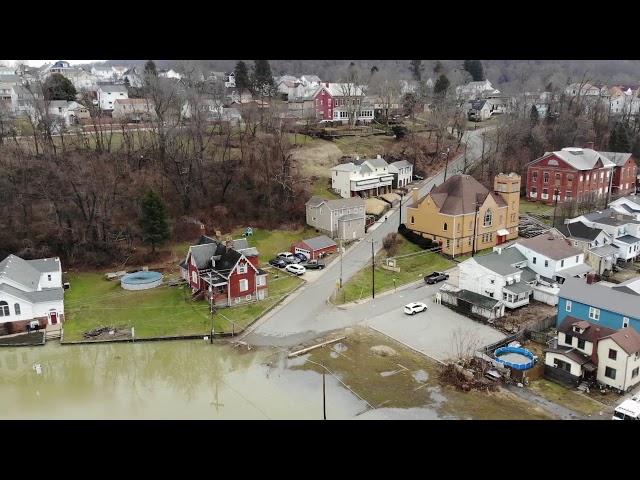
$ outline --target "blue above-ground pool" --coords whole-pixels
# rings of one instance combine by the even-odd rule
[[[121,279],[121,287],[128,290],[143,290],[153,288],[161,284],[163,280],[163,276],[160,272],[150,271],[139,271],[123,276]]]
[[[503,347],[495,350],[494,355],[496,360],[506,365],[514,368],[518,370],[526,370],[532,367],[535,363],[535,357],[533,353],[523,348],[511,347]]]

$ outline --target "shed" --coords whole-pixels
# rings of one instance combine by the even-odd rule
[[[319,255],[324,254],[332,253],[337,251],[337,246],[336,242],[326,235],[323,235],[311,238],[292,243],[291,246],[291,253],[301,253],[305,255],[310,259],[322,258]]]
[[[389,207],[394,207],[398,205],[400,201],[400,196],[396,193],[388,193],[380,195],[379,196],[378,198],[386,202],[391,206]]]
[[[390,206],[389,203],[377,198],[366,198],[365,201],[365,210],[366,214],[370,214],[375,215],[377,219],[382,215],[389,210]]]

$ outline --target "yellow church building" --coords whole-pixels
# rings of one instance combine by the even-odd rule
[[[494,189],[490,191],[470,175],[454,175],[438,186],[434,186],[427,195],[419,199],[419,188],[413,188],[413,203],[407,206],[406,227],[415,232],[440,244],[442,253],[453,258],[493,247],[518,238],[519,206],[521,176],[514,173],[505,174],[501,173],[494,178]]]

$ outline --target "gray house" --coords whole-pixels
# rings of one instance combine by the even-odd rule
[[[307,224],[331,237],[346,240],[350,240],[360,238],[365,235],[365,200],[359,197],[355,197],[332,200],[328,200],[319,196],[312,196],[306,203],[306,218]]]

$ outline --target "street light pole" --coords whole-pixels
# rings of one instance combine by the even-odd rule
[[[375,299],[375,259],[374,246],[374,242],[375,241],[371,240],[372,252],[372,298]]]
[[[555,229],[556,217],[556,212],[558,200],[559,192],[558,188],[556,186],[554,193],[554,206],[553,221],[552,225]]]
[[[402,224],[402,219],[401,221],[402,215],[402,206],[403,194],[400,194],[401,199],[400,197],[399,210],[398,208],[399,214],[399,221],[398,230],[399,230]]]
[[[449,155],[450,149],[451,148],[447,147],[446,160],[444,176],[444,181],[446,181],[447,175],[448,164],[449,160]]]
[[[477,232],[478,214],[480,205],[476,202],[475,207],[474,227],[474,231],[472,249],[472,257],[474,257],[476,248]]]

